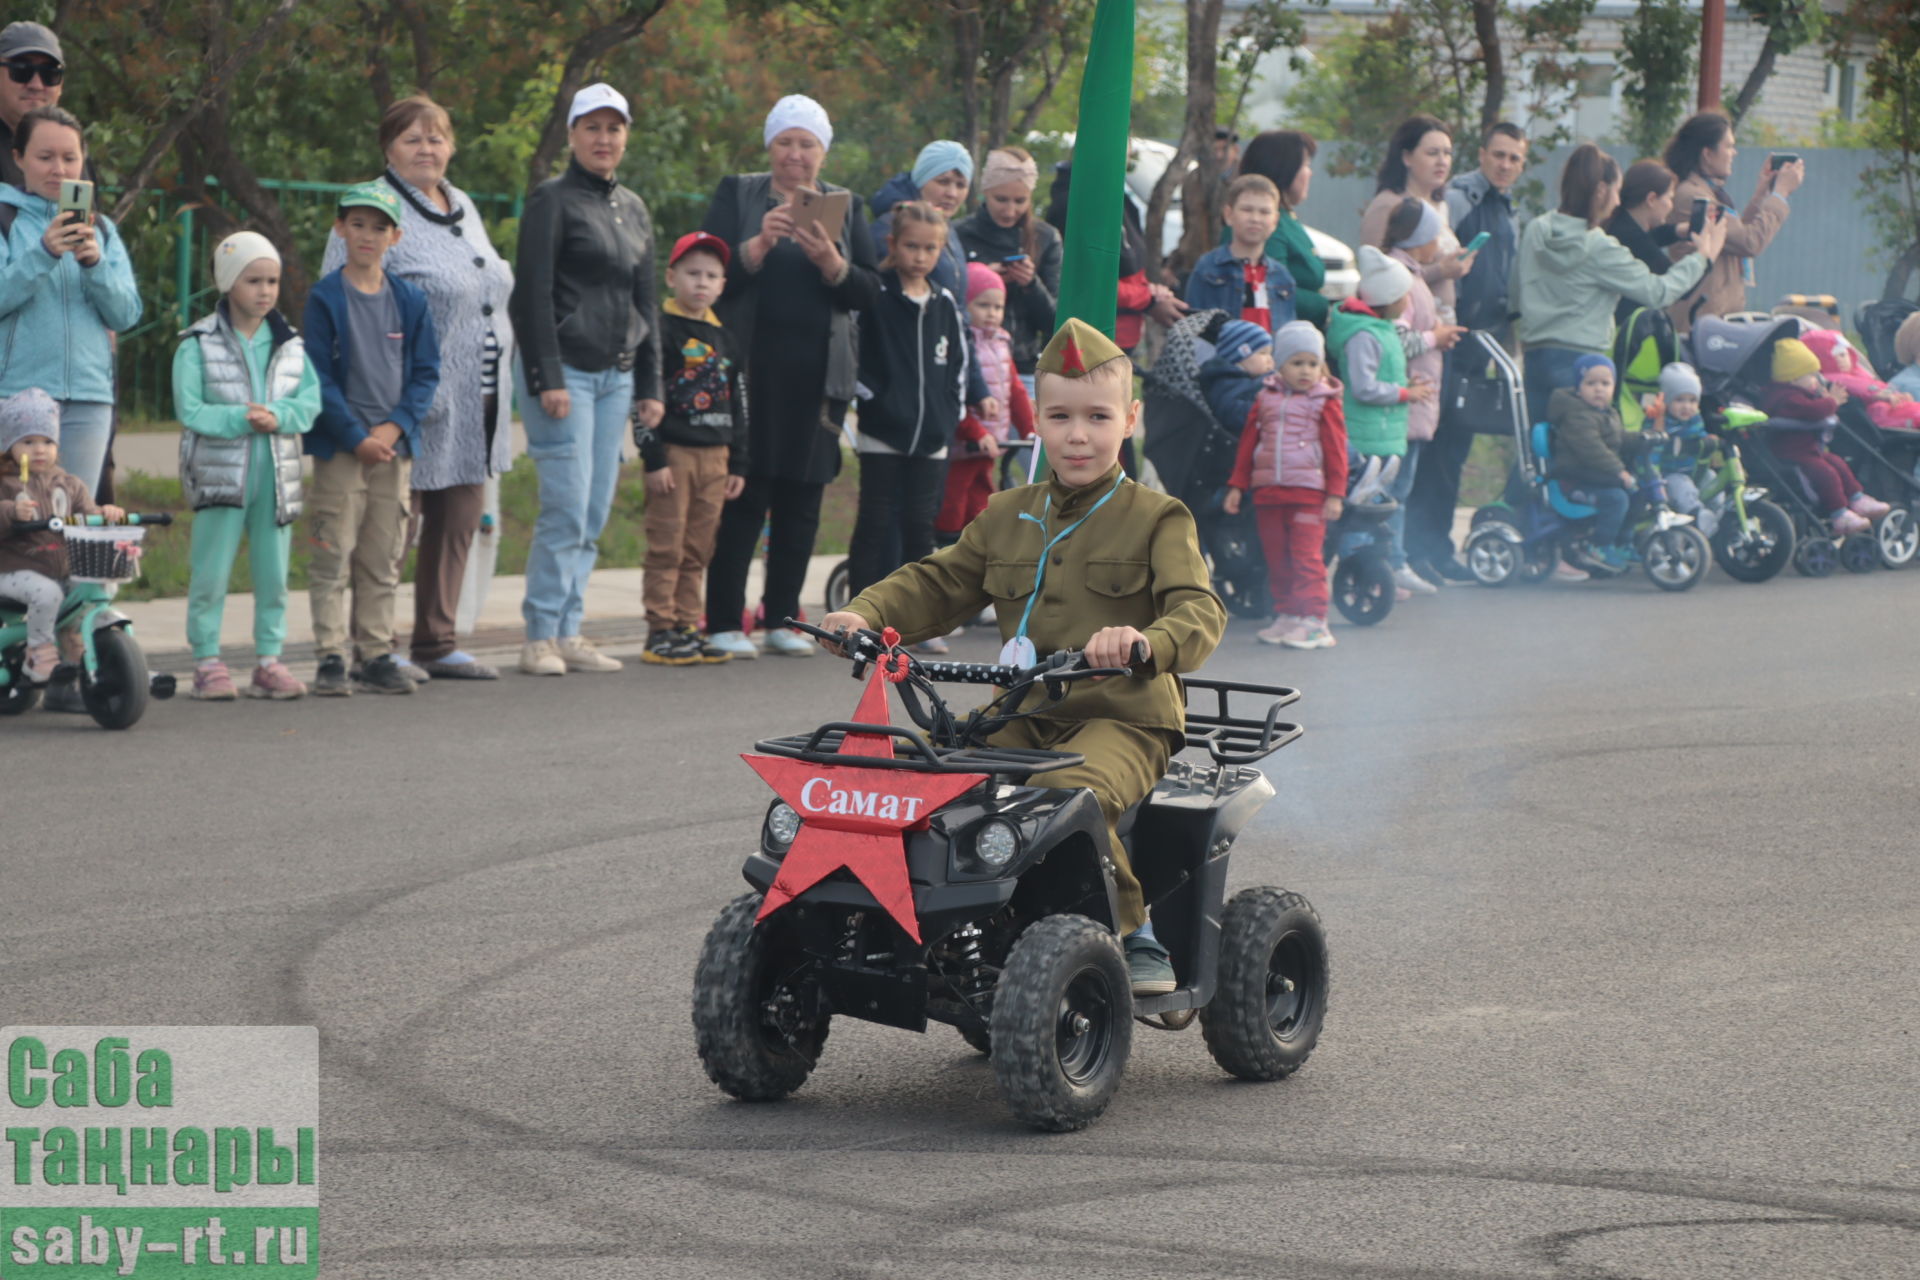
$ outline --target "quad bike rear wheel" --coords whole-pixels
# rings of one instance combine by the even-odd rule
[[[991,1060],[1001,1093],[1016,1117],[1032,1127],[1056,1133],[1084,1129],[1102,1114],[1116,1092],[1130,1053],[1133,1013],[1130,977],[1119,941],[1109,929],[1084,916],[1065,914],[1045,917],[1027,928],[1015,942],[997,985],[991,1021]]]
[[[794,977],[802,961],[779,944],[777,927],[762,928],[755,923],[762,899],[759,893],[747,893],[727,904],[706,937],[695,972],[693,1016],[697,1052],[710,1079],[728,1094],[746,1101],[770,1101],[790,1095],[805,1082],[818,1060],[828,1033],[830,1019],[807,1008],[809,994]]]
[[[1762,583],[1775,576],[1793,560],[1796,540],[1792,519],[1785,510],[1769,500],[1755,499],[1745,503],[1746,514],[1753,527],[1752,534],[1744,533],[1731,510],[1724,513],[1711,541],[1715,560],[1727,575],[1742,583]]]
[[[1332,582],[1333,601],[1341,614],[1353,625],[1370,626],[1383,621],[1392,611],[1395,601],[1396,583],[1384,556],[1372,549],[1340,558]]]
[[[1299,894],[1265,886],[1245,889],[1229,900],[1223,916],[1217,992],[1199,1014],[1208,1051],[1225,1071],[1243,1079],[1272,1082],[1291,1074],[1305,1064],[1316,1044],[1327,1011],[1330,977],[1328,950],[1322,923],[1309,902]]]
[[[82,695],[87,711],[101,728],[112,730],[125,730],[140,720],[148,706],[150,683],[147,664],[138,642],[123,628],[117,627],[94,632],[93,639],[97,669],[90,675],[82,674]]]
[[[1889,513],[1877,523],[1874,532],[1881,564],[1887,569],[1900,569],[1911,563],[1920,547],[1920,527],[1911,508],[1903,506],[1894,506]]]

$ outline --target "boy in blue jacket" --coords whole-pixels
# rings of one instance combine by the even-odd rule
[[[1272,334],[1249,322],[1230,319],[1221,325],[1215,344],[1215,354],[1200,366],[1199,382],[1202,393],[1217,422],[1237,440],[1267,377],[1275,371]]]
[[[346,662],[349,625],[345,596],[351,576],[351,634],[363,687],[376,693],[411,694],[414,684],[393,655],[394,607],[408,523],[411,457],[439,382],[439,347],[423,290],[383,270],[384,254],[401,239],[399,198],[388,185],[375,181],[350,188],[340,199],[333,231],[347,246],[347,261],[312,287],[305,310],[306,349],[320,379],[321,412],[303,445],[316,462],[308,507],[311,518],[310,606],[318,667],[312,693],[340,697],[351,693]]]
[[[1186,286],[1185,301],[1195,310],[1218,309],[1271,333],[1295,318],[1295,282],[1285,266],[1266,252],[1268,241],[1278,226],[1281,208],[1278,188],[1265,176],[1250,174],[1238,177],[1226,187],[1220,214],[1229,231],[1228,243],[1208,252],[1197,262]]]

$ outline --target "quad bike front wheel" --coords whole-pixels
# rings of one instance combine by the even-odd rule
[[[88,712],[100,727],[111,730],[125,730],[140,720],[148,706],[150,684],[147,664],[138,642],[126,630],[118,627],[94,632],[95,672],[81,676],[83,701]]]
[[[1305,1064],[1317,1042],[1328,1004],[1330,969],[1324,927],[1310,903],[1300,895],[1269,886],[1243,889],[1228,902],[1223,916],[1217,992],[1199,1014],[1207,1050],[1224,1070],[1245,1080],[1272,1081],[1288,1076]]]
[[[1702,579],[1712,561],[1711,547],[1705,535],[1692,525],[1680,525],[1655,531],[1648,537],[1642,552],[1644,570],[1649,580],[1664,591],[1678,592],[1690,589]]]
[[[1888,514],[1879,521],[1874,531],[1881,564],[1887,569],[1900,569],[1911,563],[1920,547],[1920,527],[1911,508],[1903,506],[1894,506]]]
[[[1794,557],[1796,539],[1792,519],[1785,510],[1769,500],[1753,499],[1744,504],[1751,531],[1743,530],[1731,511],[1724,514],[1711,541],[1715,560],[1728,576],[1742,583],[1762,583],[1777,575]]]
[[[1016,1117],[1032,1127],[1056,1133],[1084,1129],[1102,1114],[1116,1092],[1130,1053],[1133,1013],[1130,977],[1119,941],[1109,929],[1082,915],[1047,916],[1026,929],[1014,944],[997,985],[991,1021],[991,1060],[1001,1093]]]
[[[1333,601],[1341,614],[1353,625],[1370,626],[1383,621],[1392,611],[1395,601],[1396,583],[1384,556],[1375,551],[1363,551],[1353,555],[1340,557],[1332,582]]]
[[[780,1099],[800,1088],[816,1065],[828,1034],[829,1018],[808,1008],[808,994],[794,977],[802,962],[779,945],[776,929],[762,929],[755,921],[763,898],[756,892],[737,897],[724,908],[705,939],[694,977],[693,1021],[697,1052],[710,1079],[724,1091],[747,1102]]]

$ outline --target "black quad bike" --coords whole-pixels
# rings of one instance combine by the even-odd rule
[[[988,738],[1011,721],[1056,706],[1081,680],[1126,676],[1125,669],[1088,669],[1078,651],[1061,651],[1031,667],[918,661],[886,636],[867,631],[835,635],[789,620],[785,625],[842,644],[856,675],[891,679],[917,728],[886,723],[885,701],[870,688],[859,719],[758,743],[750,763],[779,790],[742,872],[754,890],[730,902],[707,935],[696,970],[692,1013],[698,1053],[710,1078],[731,1096],[754,1101],[782,1098],[800,1087],[818,1062],[835,1015],[925,1032],[929,1021],[947,1023],[991,1061],[1000,1090],[1018,1119],[1041,1130],[1077,1131],[1099,1118],[1117,1089],[1131,1049],[1134,1022],[1180,1031],[1198,1017],[1211,1056],[1233,1076],[1276,1081],[1301,1068],[1315,1046],[1327,1007],[1330,962],[1320,919],[1303,896],[1266,886],[1225,895],[1233,840],[1275,791],[1255,764],[1302,734],[1277,716],[1299,694],[1286,688],[1187,678],[1186,746],[1207,753],[1210,765],[1176,758],[1152,793],[1119,822],[1159,940],[1169,949],[1179,986],[1167,995],[1134,996],[1116,923],[1115,892],[1103,817],[1091,790],[1032,786],[1030,777],[1082,762],[1079,754],[989,745]],[[813,874],[864,838],[899,864],[901,898],[888,905],[848,869],[833,870],[786,897],[779,883],[785,860],[812,859]],[[1005,690],[985,706],[957,717],[935,691],[935,682],[990,684]],[[1230,702],[1262,702],[1257,715],[1234,715]],[[923,810],[907,792],[932,796]]]

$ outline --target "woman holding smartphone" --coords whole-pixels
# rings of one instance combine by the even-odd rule
[[[140,321],[142,306],[125,244],[109,218],[92,212],[93,186],[84,180],[86,161],[83,125],[69,111],[45,106],[24,114],[14,131],[14,158],[23,175],[24,187],[0,186],[0,381],[0,398],[37,386],[60,405],[62,467],[94,491],[99,489],[111,428],[114,395],[112,333],[130,329]]]
[[[1696,114],[1681,125],[1663,153],[1664,164],[1677,178],[1674,205],[1668,219],[1677,225],[1679,238],[1669,253],[1676,258],[1686,253],[1693,201],[1706,198],[1726,211],[1725,252],[1714,264],[1697,296],[1688,296],[1670,310],[1678,333],[1688,333],[1696,315],[1722,316],[1745,309],[1752,260],[1766,250],[1790,213],[1789,197],[1805,179],[1805,164],[1795,156],[1780,156],[1761,167],[1752,198],[1738,211],[1727,187],[1737,152],[1733,123],[1720,112],[1708,111]]]
[[[981,171],[982,207],[953,228],[970,262],[978,262],[999,274],[1005,281],[1007,298],[1004,326],[1011,337],[1015,367],[1030,391],[1039,351],[1052,336],[1063,254],[1059,232],[1033,213],[1032,200],[1038,177],[1036,162],[1029,153],[1015,146],[989,152]]]

